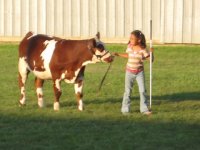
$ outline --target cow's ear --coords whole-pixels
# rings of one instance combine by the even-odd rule
[[[97,32],[96,37],[96,39],[100,40],[100,32]]]
[[[100,42],[96,37],[95,39],[95,45]]]
[[[88,49],[92,49],[96,47],[97,43],[96,45],[96,39],[92,38],[94,39],[92,39],[88,41],[88,47],[87,45]]]

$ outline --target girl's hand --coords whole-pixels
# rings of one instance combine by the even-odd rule
[[[153,54],[154,48],[150,48],[150,52],[152,52]]]

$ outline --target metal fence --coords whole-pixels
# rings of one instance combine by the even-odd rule
[[[0,41],[7,40],[18,40],[24,36],[29,31],[33,31],[37,33],[41,33],[58,36],[66,38],[76,38],[78,39],[91,37],[95,35],[97,31],[101,31],[101,36],[108,42],[122,42],[127,41],[129,34],[132,30],[138,29],[143,31],[148,39],[149,35],[149,22],[152,15],[153,23],[153,39],[158,42],[165,43],[200,43],[200,0],[0,0]]]

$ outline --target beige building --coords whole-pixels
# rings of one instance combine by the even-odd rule
[[[149,35],[150,17],[153,21],[153,41],[161,43],[200,43],[200,0],[0,0],[0,41],[4,41],[9,40],[9,41],[20,40],[29,30],[38,33],[42,33],[67,38],[79,39],[93,37],[97,31],[100,31],[103,39],[107,42],[117,42],[121,43],[126,42],[130,32],[133,30],[138,29],[143,31],[148,39]]]

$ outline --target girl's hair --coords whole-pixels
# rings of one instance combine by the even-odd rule
[[[146,40],[144,34],[139,30],[135,30],[130,33],[135,36],[139,41],[140,39],[140,41],[139,45],[143,48],[146,48]],[[128,45],[130,42],[129,40]]]

